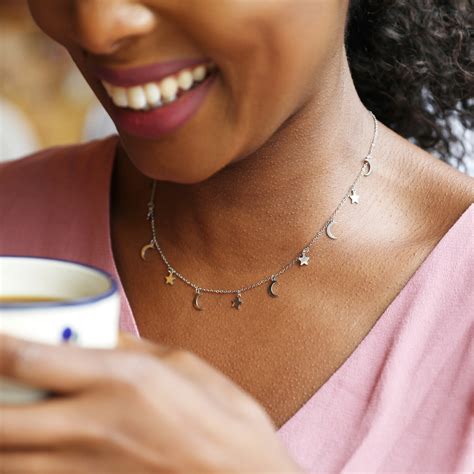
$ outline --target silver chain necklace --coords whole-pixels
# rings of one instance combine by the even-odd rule
[[[164,279],[166,285],[174,285],[176,277],[194,289],[193,307],[200,312],[204,309],[201,305],[200,300],[201,295],[205,293],[223,295],[235,295],[231,302],[231,307],[239,311],[243,302],[242,294],[268,283],[268,295],[273,298],[279,297],[276,291],[276,285],[280,276],[297,264],[301,267],[308,266],[311,258],[309,254],[312,247],[325,232],[329,239],[336,240],[331,226],[336,223],[335,217],[347,199],[351,199],[351,204],[359,204],[359,196],[356,192],[355,187],[361,176],[369,176],[372,172],[373,167],[372,160],[372,154],[378,134],[378,122],[374,114],[370,111],[374,124],[374,131],[368,153],[363,160],[362,167],[346,193],[336,208],[325,223],[297,255],[285,265],[270,275],[265,276],[253,283],[236,289],[210,288],[203,287],[190,280],[172,266],[165,255],[159,244],[157,235],[155,217],[155,206],[156,180],[153,181],[151,195],[148,205],[147,219],[151,225],[152,240],[141,248],[141,258],[145,260],[147,251],[153,248],[157,251],[167,268],[168,274]]]

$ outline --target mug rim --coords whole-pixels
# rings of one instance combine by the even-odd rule
[[[51,257],[23,255],[6,255],[0,254],[0,261],[4,259],[12,259],[19,258],[39,260],[46,260],[72,264],[97,272],[106,278],[110,285],[110,287],[107,291],[103,292],[96,296],[72,299],[66,301],[50,302],[24,303],[20,304],[16,303],[12,304],[6,303],[0,303],[0,310],[12,310],[16,311],[21,310],[27,310],[49,308],[73,307],[95,303],[99,301],[104,300],[112,296],[118,292],[118,285],[116,279],[108,272],[92,265],[77,261],[74,260]]]

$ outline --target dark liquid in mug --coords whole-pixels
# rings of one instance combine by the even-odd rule
[[[0,304],[22,304],[41,303],[45,303],[65,301],[64,299],[50,297],[22,295],[14,296],[0,295]]]

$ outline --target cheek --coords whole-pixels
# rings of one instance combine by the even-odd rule
[[[240,151],[245,155],[259,146],[291,115],[313,94],[327,62],[342,49],[347,0],[274,0],[268,1],[242,0],[220,0],[212,15],[195,12],[200,21],[209,41],[205,47],[221,68],[223,79],[222,84],[227,102],[228,118],[240,137],[246,140],[245,148]],[[202,41],[206,41],[206,35],[202,35]]]
[[[281,98],[283,108],[293,108],[292,112],[299,108],[312,97],[321,85],[328,79],[325,74],[332,69],[328,65],[343,53],[345,17],[346,13],[345,2],[331,0],[319,1],[295,0],[294,7],[280,22],[276,23],[270,40],[273,47],[268,71],[274,82],[274,89],[268,92],[270,101],[272,96]]]
[[[70,17],[70,2],[65,0],[28,0],[28,4],[30,12],[35,22],[43,32],[54,40],[64,45],[65,41],[64,31],[69,29],[69,26],[65,28],[65,25],[70,25],[71,20]]]

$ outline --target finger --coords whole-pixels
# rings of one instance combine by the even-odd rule
[[[77,474],[86,472],[97,473],[91,469],[87,457],[80,453],[69,452],[65,452],[54,450],[34,450],[22,451],[12,451],[0,452],[0,474]]]
[[[156,342],[152,342],[146,339],[137,337],[128,333],[122,332],[119,335],[119,339],[118,346],[120,349],[129,350],[129,349],[134,350],[146,352],[155,355],[159,357],[165,355],[174,350],[172,347],[162,344]]]
[[[0,374],[29,385],[60,393],[70,393],[82,391],[99,384],[106,384],[119,380],[127,380],[135,372],[142,375],[138,379],[143,380],[143,373],[147,377],[160,370],[158,377],[154,377],[155,381],[161,380],[161,384],[166,385],[167,372],[159,369],[166,366],[199,385],[204,386],[221,398],[223,392],[230,397],[241,397],[246,394],[224,375],[196,356],[187,351],[161,347],[144,341],[132,343],[143,348],[139,351],[133,350],[95,350],[66,345],[55,346],[25,341],[0,334]],[[155,355],[154,359],[140,356],[151,352]],[[158,364],[159,359],[164,365]]]
[[[227,408],[239,408],[245,404],[245,406],[254,404],[255,400],[242,388],[234,382],[222,372],[192,352],[180,350],[176,350],[161,359],[163,362],[192,382],[206,391],[207,394],[215,401]]]
[[[247,394],[230,379],[220,371],[192,352],[149,341],[124,332],[119,334],[119,347],[128,350],[128,349],[145,352],[158,357],[166,364],[177,371],[188,379],[201,385],[205,385],[207,389],[222,398],[222,394],[230,396],[231,403],[238,397],[247,396]]]
[[[56,398],[32,405],[12,406],[5,406],[0,408],[1,427],[0,432],[0,445],[2,450],[15,449],[26,449],[56,446],[57,447],[86,442],[93,442],[99,438],[99,430],[91,419],[85,420],[83,414],[78,408],[77,402],[73,404],[70,398]]]
[[[121,333],[119,336],[119,347],[125,351],[130,350],[136,352],[143,352],[159,358],[166,366],[170,367],[175,371],[193,380],[199,380],[203,374],[209,370],[202,366],[207,363],[199,361],[198,357],[190,352],[181,350],[180,349],[149,341],[145,339],[137,337],[127,333]]]
[[[11,453],[5,452],[0,452],[0,474],[41,474],[57,472],[58,473],[65,473],[66,466],[63,466],[63,471],[58,469],[58,462],[53,460],[51,456],[43,452],[30,452],[26,453],[22,452],[15,452]]]
[[[119,346],[125,350],[143,351],[152,355],[160,358],[162,362],[184,376],[189,380],[207,388],[208,392],[218,393],[220,398],[227,394],[232,396],[230,400],[232,402],[234,396],[241,396],[243,391],[236,387],[234,383],[223,374],[211,366],[205,361],[193,353],[161,344],[151,342],[145,339],[141,339],[127,333],[121,333],[119,337]]]
[[[49,345],[26,341],[0,334],[0,375],[27,385],[61,393],[68,393],[80,391],[109,378],[114,372],[114,363],[113,356],[117,351],[113,350],[87,349],[69,345]]]
[[[159,358],[164,364],[180,374],[186,379],[205,389],[212,398],[224,403],[225,407],[234,406],[239,403],[250,403],[255,402],[242,388],[238,386],[229,378],[216,368],[212,366],[206,361],[195,354],[189,351],[152,342],[142,338],[138,338],[128,333],[121,333],[119,337],[119,347],[125,350],[143,351]]]

